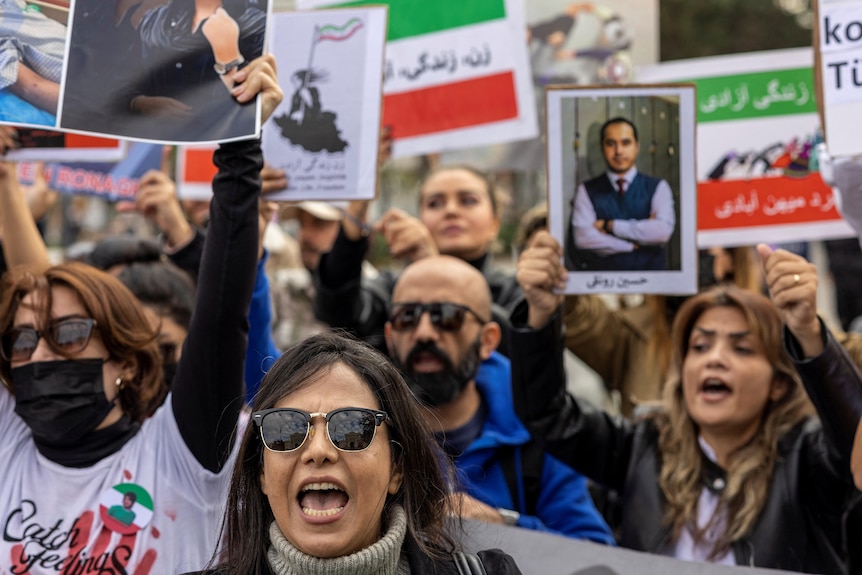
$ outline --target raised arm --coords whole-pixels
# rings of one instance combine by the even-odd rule
[[[818,414],[831,445],[848,464],[856,432],[862,418],[862,377],[856,367],[819,318],[816,309],[817,283],[817,268],[802,257],[783,250],[772,251],[768,246],[761,244],[756,247],[764,266],[765,276],[771,297],[786,323],[785,346],[799,373]]]
[[[44,268],[50,267],[50,261],[46,247],[33,218],[25,196],[17,177],[16,164],[0,160],[0,228],[3,240],[3,250],[9,269],[18,265],[28,265]],[[6,138],[11,138],[11,129],[0,126]]]
[[[513,401],[518,416],[536,438],[544,440],[548,453],[583,474],[615,489],[621,489],[628,464],[631,445],[632,428],[624,419],[611,417],[600,410],[571,396],[566,390],[566,376],[563,365],[562,325],[559,304],[561,296],[553,292],[565,284],[566,273],[560,261],[560,246],[546,231],[540,231],[519,259],[517,276],[526,299],[514,309],[511,319],[512,327],[510,335],[512,348],[519,351],[511,356]]]
[[[231,449],[231,439],[243,401],[243,360],[246,352],[248,326],[247,315],[254,285],[256,264],[258,260],[258,198],[261,187],[260,172],[263,165],[259,139],[220,145],[213,158],[219,171],[213,181],[213,197],[210,222],[200,269],[196,304],[189,331],[172,389],[172,406],[180,432],[189,448],[202,465],[212,471],[220,470]],[[240,102],[248,102],[260,91],[265,120],[282,97],[275,75],[275,62],[271,55],[256,60],[238,73],[240,83],[234,94]]]

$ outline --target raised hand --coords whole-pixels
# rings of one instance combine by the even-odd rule
[[[374,226],[375,230],[383,234],[393,257],[411,262],[415,261],[424,257],[439,255],[439,251],[427,227],[418,219],[397,208],[392,208],[386,211]]]
[[[799,342],[806,357],[811,357],[823,352],[821,325],[817,315],[816,301],[818,280],[816,267],[804,258],[785,250],[773,250],[765,244],[759,244],[756,249],[763,264],[765,279],[773,302],[780,312],[787,327]]]
[[[545,229],[537,232],[519,258],[517,266],[516,277],[522,289],[529,307],[528,318],[528,325],[536,330],[544,327],[558,308],[563,304],[564,295],[554,292],[565,288],[567,277],[566,269],[561,263],[562,249],[558,242]]]
[[[254,60],[245,67],[234,74],[233,79],[237,84],[231,89],[231,93],[239,103],[249,103],[256,95],[261,94],[261,123],[266,122],[283,98],[283,93],[278,84],[276,70],[276,62],[274,56],[267,54]]]
[[[184,245],[194,237],[194,230],[187,220],[177,197],[175,184],[166,173],[156,170],[150,170],[141,179],[134,205],[134,208],[150,220],[164,235],[166,244],[169,248],[173,248]]]

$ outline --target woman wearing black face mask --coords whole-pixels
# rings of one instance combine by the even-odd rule
[[[166,393],[157,341],[140,304],[118,280],[81,263],[45,267],[46,257],[31,220],[22,215],[13,165],[0,162],[0,221],[7,238],[9,264],[32,264],[11,270],[0,291],[0,444],[3,478],[0,484],[0,520],[5,532],[0,544],[0,573],[86,572],[97,567],[103,573],[175,573],[202,568],[217,542],[218,524],[229,480],[228,470],[241,406],[247,311],[252,292],[258,247],[258,200],[262,162],[259,140],[223,144],[214,155],[219,171],[213,182],[212,218],[204,252],[194,318],[169,396],[152,417],[147,417]],[[272,56],[253,61],[239,76],[247,85],[244,101],[260,92],[264,120],[281,100]],[[135,497],[121,522],[107,512],[130,493]]]

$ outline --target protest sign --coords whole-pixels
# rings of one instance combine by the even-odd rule
[[[847,0],[818,0],[817,7],[818,45],[816,46],[821,78],[820,95],[823,105],[824,129],[830,154],[834,156],[844,156],[862,153],[862,144],[858,136],[861,124],[858,119],[862,113],[862,68],[859,63],[862,52],[862,2]]]
[[[521,571],[526,574],[537,573],[544,575],[665,575],[670,573],[676,575],[732,575],[740,573],[740,567],[694,561],[679,560],[657,553],[647,553],[580,540],[552,533],[468,519],[453,519],[453,526],[464,533],[464,546],[469,551],[476,552],[487,549],[502,549],[513,557]],[[743,570],[748,575],[779,575],[791,572],[747,566]]]
[[[273,200],[332,200],[373,199],[375,195],[381,108],[381,82],[386,32],[386,7],[276,14],[274,18],[271,50],[278,60],[281,73],[279,78],[285,97],[263,129],[263,151],[270,165],[285,171],[289,188],[269,196]]]
[[[807,48],[678,61],[638,69],[638,81],[693,81],[697,87],[698,147],[697,155],[698,201],[698,247],[751,245],[760,242],[770,243],[844,237],[852,233],[836,209],[831,188],[824,183],[818,173],[813,148],[819,139],[812,68],[813,51]]]
[[[526,45],[524,41],[525,27],[522,2],[518,0],[442,0],[420,3],[409,0],[364,0],[349,2],[341,0],[297,0],[299,8],[377,5],[386,5],[390,8],[383,87],[384,97],[383,125],[393,126],[393,156],[400,157],[531,138],[538,134]]]
[[[6,154],[7,159],[13,161],[44,161],[48,162],[57,161],[82,162],[111,162],[120,160],[126,154],[126,145],[123,141],[76,134],[70,134],[37,128],[18,128],[17,137],[21,147]]]
[[[49,163],[44,165],[43,171],[48,187],[63,194],[96,196],[111,202],[124,201],[133,201],[137,192],[140,178],[149,170],[160,169],[163,147],[155,144],[135,143],[130,145],[128,156],[118,163]],[[22,161],[17,169],[22,184],[29,185],[34,182],[36,164]]]
[[[52,18],[31,3],[9,1],[0,12],[0,37],[16,39],[0,43],[0,123],[23,126],[37,126],[73,132],[166,143],[230,141],[259,135],[259,102],[240,105],[231,94],[236,72],[263,53],[268,8],[268,0],[253,0],[225,5],[199,21],[194,17],[195,4],[176,0],[163,0],[144,6],[130,7],[124,3],[78,0],[60,21]]]
[[[569,273],[565,293],[695,293],[697,289],[695,151],[695,94],[693,85],[633,85],[621,87],[548,86],[546,93],[549,231],[564,248],[564,260]]]
[[[212,196],[212,181],[218,170],[213,161],[214,147],[180,147],[178,149],[176,185],[178,198],[192,200],[209,200]]]

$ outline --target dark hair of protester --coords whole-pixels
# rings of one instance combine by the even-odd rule
[[[128,265],[117,274],[117,278],[146,306],[152,309],[161,317],[169,317],[181,327],[188,329],[194,305],[195,284],[188,274],[170,262],[157,261],[144,263],[132,263]]]
[[[77,262],[55,265],[39,276],[21,267],[12,269],[4,277],[0,302],[0,333],[6,333],[11,327],[23,298],[32,292],[39,293],[40,309],[36,312],[41,315],[43,325],[47,325],[51,317],[53,286],[66,286],[77,295],[91,319],[96,321],[95,327],[111,358],[119,363],[129,365],[135,374],[133,379],[124,381],[118,395],[122,409],[133,421],[141,422],[161,404],[167,392],[162,372],[162,360],[156,340],[156,333],[149,330],[147,320],[140,305],[132,293],[116,278],[89,265]],[[0,359],[0,375],[8,389],[12,390],[11,363],[5,359]]]
[[[603,123],[600,129],[600,142],[604,142],[605,135],[605,131],[608,126],[621,123],[626,124],[631,127],[633,134],[635,142],[639,141],[638,135],[638,131],[636,127],[632,121],[624,117],[618,116],[609,119]]]
[[[124,235],[105,237],[98,241],[90,252],[83,257],[82,261],[104,271],[109,271],[112,267],[127,265],[137,262],[155,262],[160,261],[162,254],[157,242]]]
[[[403,472],[403,483],[396,494],[387,496],[382,512],[384,519],[393,505],[401,505],[406,513],[408,534],[426,554],[441,557],[455,546],[443,526],[448,507],[446,495],[451,473],[441,466],[445,460],[419,412],[418,404],[399,373],[387,358],[370,346],[358,340],[331,332],[313,336],[298,343],[286,351],[266,373],[252,407],[253,411],[272,408],[287,396],[318,380],[337,364],[342,364],[358,375],[378,400],[381,410],[388,414],[387,429],[392,446],[393,467]],[[268,573],[267,552],[270,542],[268,532],[274,516],[267,497],[260,488],[264,448],[257,426],[249,423],[244,432],[236,466],[232,477],[223,531],[225,540],[222,565],[216,569],[219,574],[244,575]]]
[[[778,400],[766,402],[760,425],[753,439],[737,451],[729,461],[726,486],[721,499],[726,502],[727,515],[725,528],[718,537],[711,556],[715,557],[728,550],[733,541],[739,540],[752,531],[766,501],[773,482],[773,471],[778,455],[778,443],[782,436],[814,412],[792,362],[785,352],[782,340],[782,320],[772,302],[760,294],[730,286],[710,290],[691,297],[682,305],[674,321],[673,332],[674,365],[681,366],[688,352],[690,338],[696,322],[706,311],[721,307],[734,307],[743,314],[759,349],[773,368],[773,377],[785,383],[786,391]],[[681,375],[676,374],[666,383],[663,400],[666,411],[659,420],[659,443],[662,459],[659,483],[667,502],[667,519],[673,527],[673,538],[677,538],[685,526],[696,524],[698,503],[703,487],[703,469],[704,461],[698,441],[698,427],[686,409]]]

